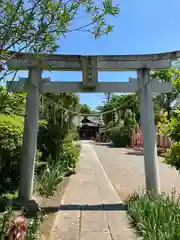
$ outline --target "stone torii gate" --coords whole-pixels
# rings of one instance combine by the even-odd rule
[[[24,131],[21,161],[21,171],[20,182],[19,197],[27,201],[31,199],[33,191],[33,187],[35,163],[37,136],[38,128],[39,110],[40,94],[50,92],[54,93],[65,92],[103,92],[140,93],[140,105],[141,125],[143,136],[144,156],[145,172],[146,186],[147,190],[152,190],[160,194],[160,184],[158,164],[156,144],[156,138],[152,97],[152,93],[165,93],[173,91],[171,82],[161,82],[155,79],[150,79],[149,74],[151,70],[161,70],[169,67],[172,60],[177,60],[180,56],[180,52],[171,52],[167,53],[140,55],[96,56],[64,55],[44,55],[38,56],[28,53],[11,53],[13,57],[8,62],[8,68],[12,70],[14,69],[23,70],[29,70],[29,75],[27,79],[21,79],[15,83],[8,82],[7,85],[10,91],[16,92],[27,91],[26,112],[24,127]],[[50,70],[48,69],[59,71],[82,71],[82,82],[52,82],[49,80],[41,78],[42,70]],[[98,71],[137,71],[137,79],[130,78],[129,82],[98,82]]]

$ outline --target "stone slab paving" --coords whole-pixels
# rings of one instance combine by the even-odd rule
[[[95,152],[92,147],[88,142],[83,142],[80,155],[80,161],[77,174],[72,176],[68,185],[54,224],[51,234],[50,240],[123,240],[133,240],[137,239],[135,233],[130,227],[127,220],[126,212],[124,211],[124,207],[120,198],[114,189],[105,172]]]
[[[139,188],[145,188],[144,160],[143,154],[138,151],[132,149],[124,148],[116,148],[109,144],[91,143],[101,163],[113,186],[117,192],[120,196],[123,201],[131,194]],[[180,175],[178,171],[174,168],[172,168],[163,162],[162,158],[159,158],[159,167],[160,175],[161,191],[171,193],[174,187],[180,194]]]

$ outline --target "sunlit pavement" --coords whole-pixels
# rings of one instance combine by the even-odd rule
[[[113,186],[116,190],[120,196],[123,201],[131,194],[135,191],[140,188],[144,188],[145,186],[144,162],[144,157],[142,152],[131,149],[125,148],[116,148],[111,144],[91,143],[105,171]],[[168,164],[163,163],[162,158],[159,158],[160,181],[161,183],[161,191],[171,193],[174,186],[180,193],[180,176],[179,172],[167,165]]]
[[[59,239],[64,240],[132,240],[136,239],[135,233],[130,227],[128,223],[125,208],[119,196],[113,187],[106,174],[93,148],[93,141],[85,140],[81,140],[81,149],[79,166],[77,168],[77,174],[73,175],[71,178],[63,199],[54,224],[51,235],[51,240]]]

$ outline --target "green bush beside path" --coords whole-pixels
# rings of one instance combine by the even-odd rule
[[[139,236],[141,236],[143,240],[176,240],[180,239],[180,199],[174,191],[171,195],[162,194],[161,196],[156,196],[152,193],[146,194],[140,194],[136,193],[132,195],[128,198],[126,202],[128,206],[128,213],[130,221],[137,231]]]

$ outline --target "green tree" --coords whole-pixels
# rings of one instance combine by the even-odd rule
[[[113,95],[113,93],[105,93],[106,101],[107,102],[109,102],[111,99]]]
[[[85,114],[91,114],[92,112],[92,111],[89,105],[85,104],[81,104],[80,107],[80,113]]]
[[[112,0],[104,0],[101,6],[96,1],[90,0],[77,1],[75,0],[60,0],[56,1],[50,0],[45,1],[43,0],[30,0],[26,3],[22,0],[8,0],[6,1],[0,1],[0,27],[1,31],[0,42],[0,59],[6,62],[11,56],[7,51],[12,51],[20,52],[26,51],[36,53],[34,54],[43,53],[53,53],[61,46],[56,41],[67,35],[67,33],[76,31],[81,32],[87,32],[93,34],[97,38],[107,34],[113,30],[113,26],[107,23],[106,16],[110,15],[115,16],[119,14],[119,6],[112,6]],[[78,25],[77,18],[84,16],[84,25]],[[9,74],[5,69],[5,75]],[[5,78],[3,73],[3,75],[1,79]]]
[[[153,72],[151,76],[153,78],[159,79],[163,82],[168,82],[172,81],[173,88],[171,93],[156,94],[154,97],[155,110],[156,114],[160,113],[161,110],[167,111],[167,117],[169,121],[170,119],[172,110],[177,107],[179,103],[180,85],[180,70],[179,70],[171,68],[169,69]]]
[[[52,161],[56,162],[59,160],[62,148],[63,141],[69,132],[71,117],[72,117],[70,113],[64,110],[65,109],[74,111],[79,103],[79,98],[77,94],[69,93],[65,93],[55,94],[49,93],[41,96],[41,106],[40,115],[42,120],[43,118],[47,122],[45,126],[43,124],[39,131],[38,142],[38,146],[40,150],[43,154],[42,158],[46,160],[49,158]]]
[[[25,112],[26,94],[24,93],[9,93],[8,95],[6,88],[1,86],[0,89],[0,113],[2,113],[10,115],[15,115],[24,116]]]
[[[139,98],[137,95],[133,94],[130,94],[126,95],[113,95],[110,100],[110,101],[101,106],[98,106],[97,109],[101,112],[105,112],[110,111],[109,113],[103,114],[103,120],[106,126],[107,125],[111,122],[114,121],[115,121],[115,112],[119,119],[119,120],[124,118],[125,113],[127,109],[130,109],[134,114],[135,112],[136,119],[139,123],[140,118],[139,105]],[[111,111],[111,110],[116,109],[113,111]]]
[[[133,130],[134,126],[135,128],[137,124],[135,112],[134,114],[131,110],[132,109],[127,109],[124,116],[124,126],[127,127],[131,135],[132,128]]]
[[[166,163],[169,164],[174,167],[179,171],[180,171],[180,105],[178,109],[176,112],[175,116],[171,116],[171,117],[170,121],[165,122],[161,127],[161,131],[166,134],[170,136],[171,140],[173,140],[170,148],[167,153],[165,160]]]
[[[122,121],[118,123],[110,130],[109,131],[109,136],[115,146],[119,147],[123,147],[130,146],[131,144],[131,136],[132,130],[135,126],[136,128],[137,122],[135,117],[135,113],[132,112],[131,109],[127,109],[125,112],[123,121]]]
[[[159,131],[164,134],[169,136],[172,140],[176,142],[180,142],[180,106],[179,106],[177,111],[176,111],[174,115],[172,115],[170,120],[168,120],[166,115],[163,117],[162,118],[160,123],[159,124]]]

